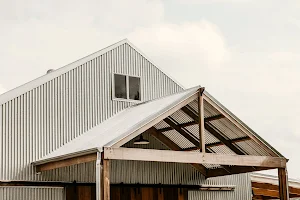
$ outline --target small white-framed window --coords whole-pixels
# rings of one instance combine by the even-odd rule
[[[113,99],[118,100],[138,101],[141,101],[141,81],[140,77],[127,75],[121,74],[115,74],[117,73],[113,74]]]

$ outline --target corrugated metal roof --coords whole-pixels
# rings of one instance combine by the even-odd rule
[[[120,112],[114,116],[100,124],[100,125],[90,130],[53,152],[44,157],[40,160],[34,163],[41,163],[55,159],[58,159],[64,157],[72,157],[72,155],[85,154],[99,150],[100,152],[103,146],[109,146],[134,132],[134,131],[147,124],[151,121],[172,108],[184,100],[192,96],[198,92],[199,86],[171,95],[165,97],[135,105],[128,108]]]
[[[197,93],[200,87],[198,86],[175,94],[133,106],[128,108],[77,138],[64,146],[41,159],[36,163],[42,163],[62,157],[72,157],[75,153],[76,155],[85,154],[94,151],[100,150],[105,146],[110,146],[133,133],[135,131],[144,126],[152,121],[157,120],[160,115],[170,110],[180,103],[193,96]],[[283,157],[267,143],[259,137],[249,128],[243,130],[233,123],[231,116],[243,126],[246,126],[224,107],[216,107],[215,102],[210,102],[204,101],[204,114],[206,119],[222,114],[221,108],[231,115],[227,118],[223,115],[223,118],[219,118],[205,122],[215,130],[226,140],[230,142],[236,140],[237,141],[231,143],[241,152],[247,155],[268,156],[276,156]],[[193,120],[198,117],[198,102],[196,97],[192,100],[183,106],[191,111],[196,116],[192,116],[179,108],[171,111],[168,117],[171,121],[196,140],[199,140],[199,131],[197,123]],[[171,127],[161,118],[162,121],[158,122],[153,126],[160,132],[175,143],[182,149],[196,149],[195,141],[190,141]],[[207,152],[222,154],[236,154],[235,149],[231,149],[223,143],[212,133],[205,129],[206,144],[207,146]],[[248,138],[247,140],[237,140],[235,139]],[[208,168],[221,166],[210,166],[209,164]],[[217,102],[217,106],[222,106]],[[254,141],[257,139],[262,142]]]

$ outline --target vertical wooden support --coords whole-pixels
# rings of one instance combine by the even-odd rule
[[[280,200],[289,200],[288,182],[288,178],[287,169],[285,168],[278,168],[278,174],[279,186],[279,190]]]
[[[103,187],[104,185],[103,189],[103,193],[104,197],[103,200],[110,200],[110,164],[109,166],[110,161],[106,159],[104,159],[103,162]]]
[[[203,93],[205,89],[204,87],[199,89],[198,100],[198,106],[199,122],[199,128],[200,148],[203,153],[205,153],[205,143],[204,122],[204,110],[203,97]]]
[[[98,152],[97,152],[96,169],[96,200],[102,200],[103,198],[102,199],[103,189],[103,180],[102,182],[103,174],[103,167],[101,161],[102,157],[102,153]]]

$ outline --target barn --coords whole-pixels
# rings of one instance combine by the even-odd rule
[[[288,160],[206,91],[204,87],[198,86],[188,89],[184,88],[156,66],[151,60],[126,39],[56,70],[51,70],[43,76],[8,92],[0,96],[0,199],[17,200],[21,199],[56,200],[98,200],[157,199],[161,200],[208,199],[221,200],[225,199],[242,200],[252,199],[251,179],[248,172],[270,169],[278,169],[280,199],[285,200],[289,198],[286,165]]]

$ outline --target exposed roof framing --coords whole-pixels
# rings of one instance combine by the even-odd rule
[[[286,164],[287,160],[279,154],[264,141],[258,142],[260,138],[248,129],[240,129],[234,120],[229,118],[231,116],[220,108],[214,108],[218,105],[205,100],[203,117],[207,116],[203,122],[206,132],[206,142],[205,147],[206,153],[197,151],[200,147],[198,122],[199,124],[199,118],[197,110],[199,94],[200,87],[195,87],[169,96],[136,105],[126,109],[62,147],[46,156],[40,160],[33,163],[41,169],[49,170],[51,167],[45,165],[52,164],[52,168],[74,164],[84,161],[84,159],[72,159],[89,155],[93,155],[92,160],[95,159],[94,153],[104,150],[117,152],[115,154],[106,158],[109,159],[129,159],[154,161],[163,162],[185,162],[191,164],[206,177],[212,177],[256,171],[275,168],[284,168]],[[120,147],[147,130],[154,137],[167,146],[172,151],[162,150],[148,150],[150,151],[139,150],[135,148],[128,150]],[[127,155],[132,152],[135,156]],[[185,140],[177,139],[179,138],[185,138]],[[182,137],[177,137],[179,133]]]
[[[163,120],[168,124],[184,137],[187,139],[196,146],[199,146],[200,142],[195,136],[185,129],[180,127],[176,124],[175,124],[174,120],[170,117]],[[229,167],[221,165],[222,168],[228,172],[230,172],[230,171]],[[211,150],[206,148],[206,151],[210,153],[216,153]],[[183,150],[182,148],[181,150]]]
[[[218,115],[217,115],[205,118],[204,121],[207,122],[213,121],[216,120],[223,118],[224,118],[224,116],[220,114]],[[188,122],[181,124],[176,125],[179,126],[181,128],[182,128],[198,124],[198,122],[194,121],[190,121],[192,122]],[[171,127],[167,127],[165,128],[157,130],[160,132],[163,132],[168,131],[174,129]]]
[[[206,122],[205,125],[204,124],[206,130],[208,131],[217,138],[225,145],[229,148],[234,152],[239,155],[243,155],[246,153],[244,153],[223,136],[222,137],[222,133],[211,124],[208,122]],[[182,108],[183,111],[192,118],[193,118],[195,122],[197,122],[199,121],[199,117],[195,114],[189,106],[186,106]]]
[[[231,143],[234,143],[246,141],[252,139],[247,136],[244,137],[238,138],[230,140],[227,140]],[[206,144],[206,148],[208,148],[224,145],[224,143],[222,142],[216,142],[214,143],[210,143]],[[201,149],[198,147],[192,147],[183,149],[185,151],[191,151]]]
[[[187,139],[196,146],[199,146],[199,140],[197,140],[195,136],[190,133],[186,130],[185,130],[177,125],[177,123],[176,125],[174,121],[173,123],[172,117],[171,119],[170,117],[163,120],[168,124],[184,137]]]

